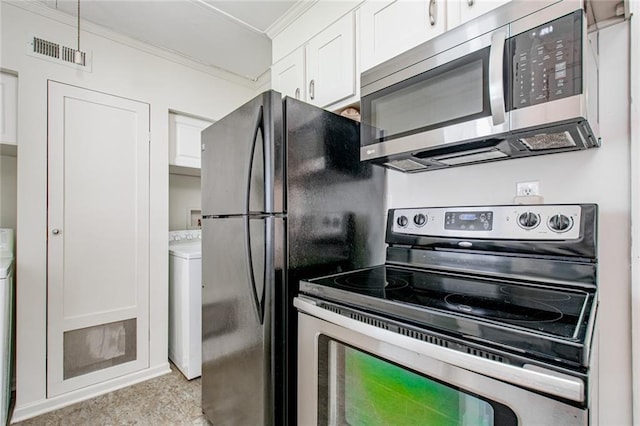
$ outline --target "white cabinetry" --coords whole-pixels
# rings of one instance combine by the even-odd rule
[[[360,8],[361,26],[360,35],[361,57],[361,67],[363,71],[381,63],[444,32],[446,21],[445,0],[368,0]]]
[[[355,26],[353,14],[348,14],[311,39],[306,46],[306,65],[307,99],[312,104],[323,107],[327,106],[357,95],[359,85],[356,80],[355,45]]]
[[[359,81],[356,68],[355,17],[350,12],[306,42],[303,46],[295,50],[272,66],[272,88],[286,96],[294,97],[321,107],[336,107],[340,105],[358,100],[359,86]]]
[[[273,89],[279,92],[284,96],[292,97],[297,99],[306,100],[305,81],[305,64],[304,47],[300,47],[272,66],[272,85]]]
[[[17,77],[11,74],[0,72],[0,143],[13,145],[17,144],[17,87]]]
[[[510,1],[511,0],[447,0],[447,28],[449,29],[471,20],[492,10]]]
[[[201,131],[212,124],[212,122],[176,113],[169,113],[169,144],[170,148],[169,163],[172,166],[186,167],[200,169],[201,165],[200,159],[201,153]]]

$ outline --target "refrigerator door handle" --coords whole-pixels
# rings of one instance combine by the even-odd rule
[[[263,128],[263,107],[261,104],[258,114],[256,122],[254,126],[253,139],[251,149],[251,153],[249,159],[249,165],[248,170],[246,190],[245,199],[245,205],[244,212],[246,215],[251,214],[250,209],[251,184],[253,172],[253,165],[255,154],[258,135],[259,131]]]
[[[251,294],[253,302],[254,310],[257,316],[257,319],[260,324],[264,324],[264,289],[261,300],[257,293],[254,270],[253,269],[253,259],[251,247],[250,226],[250,219],[247,215],[243,217],[244,223],[245,249],[245,254],[247,265],[248,282],[249,282]]]

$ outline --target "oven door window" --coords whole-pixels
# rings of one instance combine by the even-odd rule
[[[517,425],[517,419],[513,411],[504,405],[441,382],[324,336],[320,336],[319,379],[318,424],[347,425],[470,425],[479,426],[502,425]]]
[[[362,98],[363,118],[374,133],[367,138],[366,145],[413,134],[444,126],[490,116],[488,85],[488,66],[490,49],[488,47],[462,57]]]

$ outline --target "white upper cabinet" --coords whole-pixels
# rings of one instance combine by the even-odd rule
[[[0,72],[0,143],[13,145],[17,145],[17,108],[18,104],[17,93],[17,87],[18,81],[16,76],[4,72]]]
[[[469,21],[494,9],[510,1],[511,0],[447,0],[447,25],[448,29]]]
[[[360,8],[361,26],[360,36],[361,54],[361,69],[364,71],[387,60],[444,32],[446,27],[445,0],[368,0]]]
[[[282,94],[283,96],[287,96],[302,100],[306,100],[305,68],[304,47],[300,47],[284,58],[272,66],[272,88]]]
[[[212,124],[212,122],[184,115],[173,113],[169,113],[169,144],[170,148],[169,165],[176,166],[194,168],[200,169],[201,165],[200,159],[201,155],[201,131]]]
[[[356,75],[355,21],[354,14],[349,13],[311,39],[306,46],[306,89],[307,93],[306,100],[310,103],[322,107],[328,106],[357,95],[359,90]]]

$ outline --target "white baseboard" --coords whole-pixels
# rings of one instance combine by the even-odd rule
[[[15,423],[82,401],[104,394],[148,380],[171,372],[168,362],[157,366],[143,370],[107,381],[58,396],[37,401],[22,405],[16,405],[11,419],[11,423]]]

